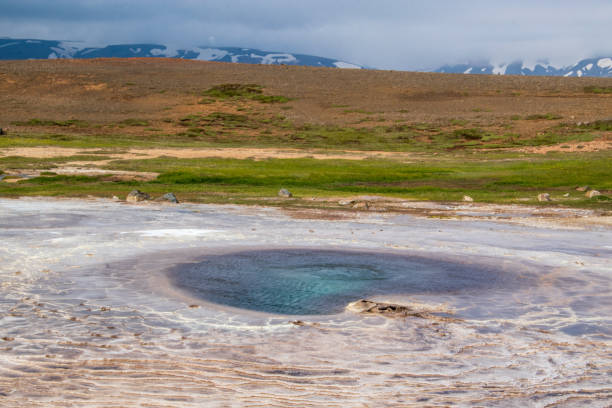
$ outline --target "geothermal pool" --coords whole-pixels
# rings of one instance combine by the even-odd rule
[[[367,213],[339,220],[294,219],[275,209],[206,205],[129,205],[108,201],[0,199],[0,407],[34,406],[152,406],[185,407],[222,406],[609,406],[612,402],[612,296],[612,230],[605,226],[569,227],[536,219],[518,224],[507,220],[446,220],[385,213]],[[346,310],[346,304],[362,298],[402,304],[427,313],[424,317],[391,318]]]
[[[289,315],[328,315],[341,313],[349,303],[364,298],[415,295],[437,295],[471,293],[476,296],[486,296],[489,290],[495,288],[515,289],[520,280],[527,284],[528,280],[523,271],[522,276],[498,267],[487,267],[459,262],[454,263],[437,259],[381,252],[314,249],[269,249],[207,255],[197,262],[178,266],[167,274],[174,286],[210,302],[242,309]]]

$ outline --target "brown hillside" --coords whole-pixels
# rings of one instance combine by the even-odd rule
[[[0,102],[3,107],[0,117],[3,121],[25,120],[34,117],[60,119],[77,118],[92,121],[118,120],[134,116],[153,119],[159,116],[199,109],[185,107],[195,102],[198,93],[220,83],[253,83],[263,85],[268,93],[295,98],[291,112],[285,114],[295,121],[346,124],[365,114],[383,115],[385,119],[418,122],[430,122],[455,118],[476,119],[483,121],[500,121],[509,116],[552,113],[578,121],[587,121],[612,116],[612,95],[585,94],[584,87],[612,87],[612,78],[577,78],[492,76],[317,68],[306,67],[249,65],[167,59],[98,59],[83,60],[0,61]]]

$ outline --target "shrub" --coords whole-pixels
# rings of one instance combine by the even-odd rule
[[[131,118],[127,118],[119,123],[128,126],[149,126],[149,122],[145,120]]]
[[[534,114],[530,115],[525,118],[527,120],[555,120],[562,119],[562,116],[556,114],[548,113],[546,114]]]
[[[612,119],[607,119],[603,120],[599,120],[592,122],[584,123],[579,125],[580,128],[597,130],[604,131],[612,131]]]
[[[262,103],[286,103],[290,99],[283,96],[267,95],[263,94],[263,89],[260,85],[252,84],[241,84],[229,83],[214,86],[203,93],[204,96],[222,99],[248,99],[258,101]],[[203,100],[199,102],[208,103]]]
[[[471,129],[458,129],[454,131],[453,132],[453,136],[457,137],[458,138],[463,138],[469,140],[479,140],[483,138],[485,134],[485,132],[481,129],[473,128],[469,128]]]
[[[583,88],[583,89],[585,93],[600,94],[612,94],[612,87],[603,87],[591,86],[587,86]]]

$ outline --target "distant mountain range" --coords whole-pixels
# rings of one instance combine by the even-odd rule
[[[158,44],[121,44],[96,47],[77,42],[28,39],[22,39],[0,38],[0,60],[48,59],[113,58],[148,57],[156,57],[177,58],[212,61],[257,64],[292,65],[359,69],[363,66],[333,59],[309,55],[279,52],[272,52],[249,48],[227,47],[209,47],[175,48]]]
[[[339,60],[309,55],[281,52],[272,52],[249,48],[231,47],[204,47],[178,48],[157,44],[123,44],[100,46],[91,46],[84,43],[69,41],[0,38],[0,60],[94,58],[163,57],[225,62],[256,64],[292,65],[362,69],[367,67]],[[469,64],[447,65],[432,71],[442,73],[518,75],[541,76],[590,77],[612,77],[612,58],[608,57],[583,59],[572,66],[558,67],[541,63],[531,65],[520,62],[499,65],[485,64]]]
[[[564,67],[556,67],[546,64],[542,64],[528,65],[521,62],[517,62],[509,64],[495,65],[488,64],[486,65],[471,64],[447,65],[435,70],[435,72],[446,73],[479,74],[494,74],[505,75],[550,76],[579,77],[612,77],[612,58],[608,57],[596,58],[584,59],[573,65]]]

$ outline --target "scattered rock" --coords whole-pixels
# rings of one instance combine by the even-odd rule
[[[369,209],[370,205],[367,201],[362,201],[364,202],[356,202],[352,207],[352,208],[357,209]]]
[[[167,193],[160,197],[155,200],[158,201],[164,201],[172,203],[178,204],[179,202],[175,195],[171,192],[169,193]]]
[[[353,205],[355,202],[355,200],[340,200],[339,202],[338,200],[338,204],[342,206]]]
[[[126,200],[128,202],[138,202],[148,200],[150,199],[150,196],[146,193],[144,193],[138,190],[133,190],[127,195]]]
[[[586,192],[585,195],[588,198],[592,198],[596,196],[600,196],[602,194],[599,191],[595,190],[590,190]]]
[[[581,192],[585,192],[591,189],[590,188],[587,184],[587,186],[580,186],[576,187],[576,189],[574,190]]]
[[[119,197],[118,197],[115,195],[113,195],[111,199],[114,201],[118,201],[120,200]]]
[[[474,201],[473,198],[467,195],[464,195],[463,197],[463,201],[466,202],[472,202]]]
[[[571,195],[568,193],[566,193],[562,196],[564,197],[568,197]]]
[[[290,198],[292,197],[292,193],[288,190],[284,188],[281,188],[278,193],[278,196],[281,197],[286,198]]]
[[[294,320],[296,321],[291,321],[290,323],[296,326],[304,327],[305,326],[318,327],[320,326],[319,323],[303,322],[305,321],[298,320]]]
[[[537,196],[537,198],[539,202],[546,202],[551,201],[550,194],[546,193],[542,193]]]

